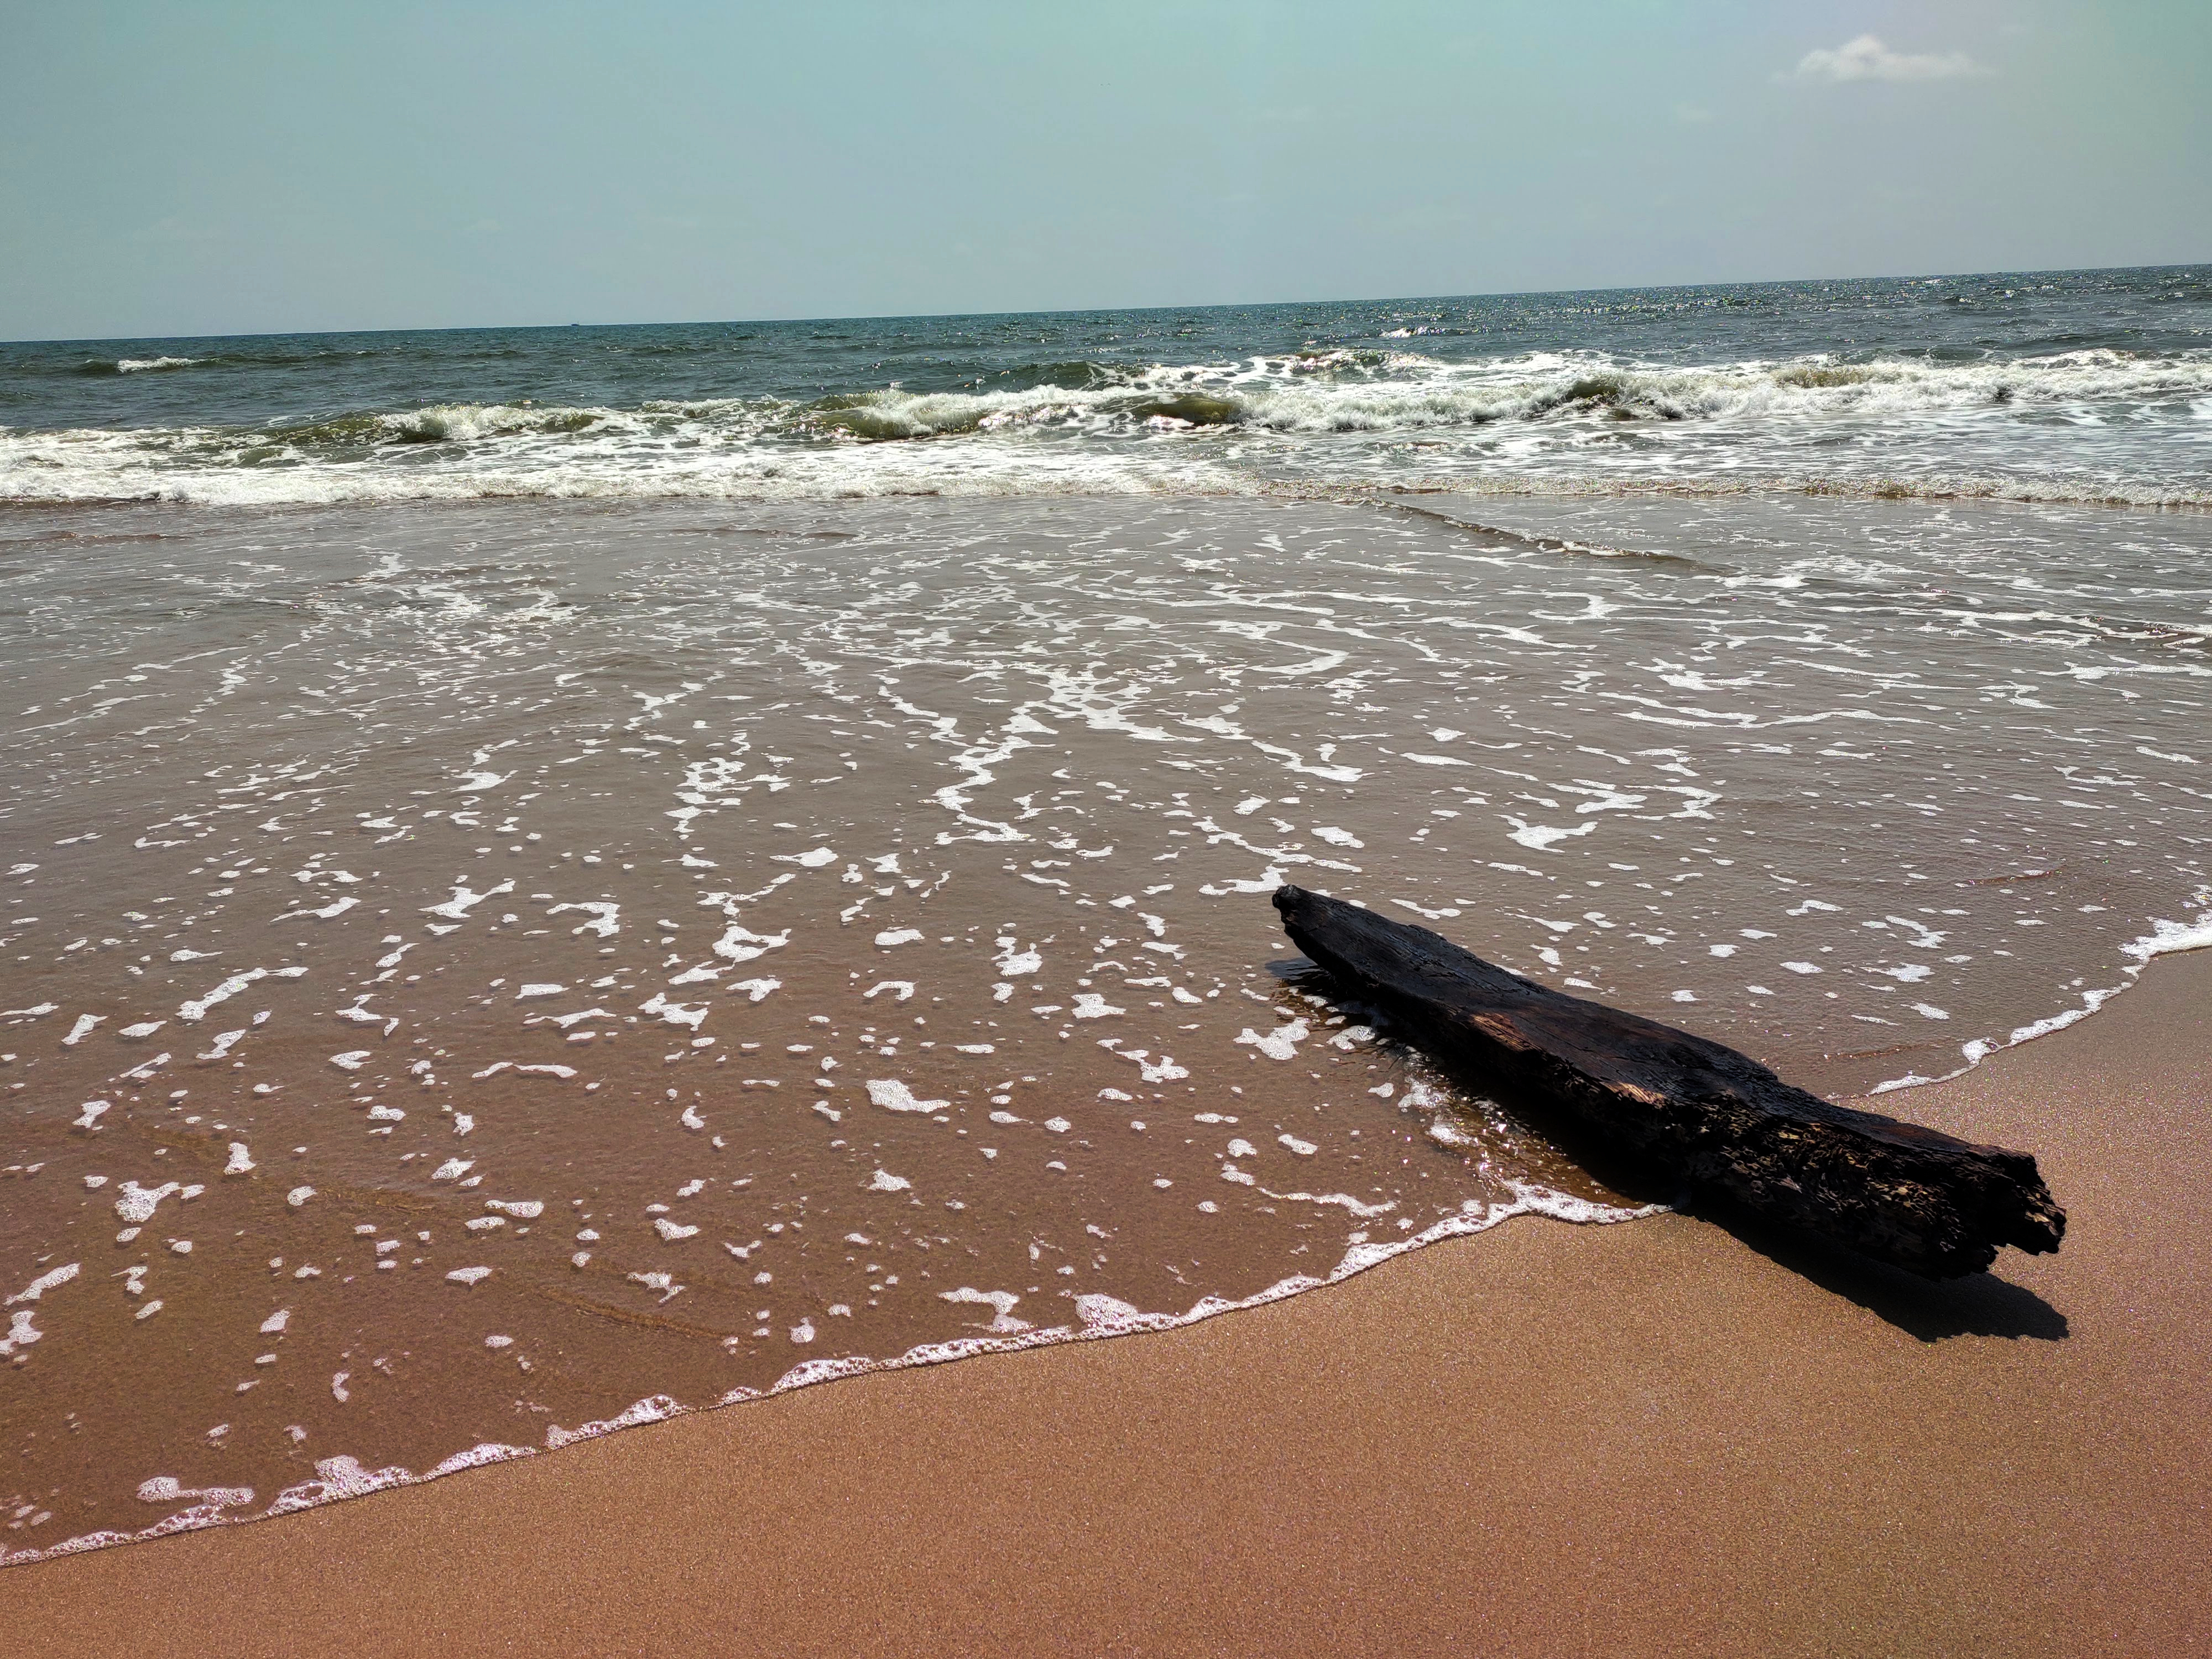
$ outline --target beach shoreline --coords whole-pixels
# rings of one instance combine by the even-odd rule
[[[2191,1429],[2212,1403],[2204,1359],[2207,1201],[2190,1175],[2212,1147],[2212,952],[2164,960],[2096,1018],[1882,1104],[1944,1130],[2033,1150],[2071,1220],[2064,1249],[1944,1288],[1670,1215],[1613,1228],[1511,1223],[1479,1240],[1437,1244],[1313,1294],[1152,1336],[1071,1345],[811,1389],[282,1519],[40,1563],[6,1575],[26,1653],[265,1652],[795,1652],[2142,1653],[2190,1651],[2212,1628],[2191,1580],[2212,1543],[2205,1452]]]
[[[1428,924],[1503,967],[1735,1047],[1822,1095],[1942,1073],[2103,999],[2212,909],[2201,859],[2195,544],[2141,526],[2126,550],[2016,540],[2025,520],[1878,507],[1632,514],[1618,535],[1576,512],[1488,532],[1340,506],[1092,503],[335,509],[268,532],[252,514],[150,507],[86,546],[64,514],[21,545],[33,603],[9,671],[33,719],[10,748],[21,940],[8,1009],[12,1138],[0,1164],[16,1474],[0,1531],[15,1553],[298,1506],[860,1365],[1188,1317],[1334,1277],[1407,1242],[1606,1194],[1497,1103],[1455,1086],[1298,971],[1262,896],[1294,879]],[[2160,599],[2098,623],[2120,553]],[[2012,621],[2021,562],[2037,560],[2047,608]]]

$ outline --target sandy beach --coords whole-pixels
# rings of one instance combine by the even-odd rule
[[[1629,1225],[1577,1228],[1537,1218],[1400,1258],[1333,1289],[1175,1331],[862,1378],[630,1431],[565,1451],[307,1513],[11,1570],[6,1579],[15,1650],[31,1654],[796,1653],[2179,1655],[2212,1640],[2200,1577],[2212,1545],[2206,1466],[2207,1200],[2197,1172],[2212,1145],[2212,953],[2166,960],[2095,1018],[1885,1105],[1954,1133],[2034,1149],[2071,1222],[2063,1251],[1939,1288],[1669,1215]]]

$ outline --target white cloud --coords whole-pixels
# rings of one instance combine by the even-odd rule
[[[1963,53],[1910,54],[1892,51],[1878,36],[1867,33],[1835,49],[1818,49],[1808,53],[1796,66],[1796,77],[1839,82],[1872,81],[1899,82],[1931,81],[1986,76],[1992,72]]]

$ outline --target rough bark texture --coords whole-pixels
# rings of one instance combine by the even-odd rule
[[[1986,1268],[2004,1243],[2036,1254],[2057,1249],[2066,1223],[2028,1154],[1973,1144],[1927,1128],[1820,1100],[1737,1051],[1636,1015],[1558,993],[1482,960],[1431,932],[1287,885],[1273,896],[1292,943],[1347,988],[1387,1010],[1422,1048],[1478,1075],[1496,1075],[1559,1109],[1577,1127],[1654,1174],[1727,1199],[1762,1218],[1805,1230],[1929,1279],[1951,1278]]]

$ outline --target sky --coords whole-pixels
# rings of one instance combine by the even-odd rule
[[[0,0],[0,338],[100,338],[352,329],[919,314],[1453,295],[1696,283],[2184,263],[2212,259],[2211,5],[2202,0],[1639,0],[1074,3],[633,0],[624,3]]]

